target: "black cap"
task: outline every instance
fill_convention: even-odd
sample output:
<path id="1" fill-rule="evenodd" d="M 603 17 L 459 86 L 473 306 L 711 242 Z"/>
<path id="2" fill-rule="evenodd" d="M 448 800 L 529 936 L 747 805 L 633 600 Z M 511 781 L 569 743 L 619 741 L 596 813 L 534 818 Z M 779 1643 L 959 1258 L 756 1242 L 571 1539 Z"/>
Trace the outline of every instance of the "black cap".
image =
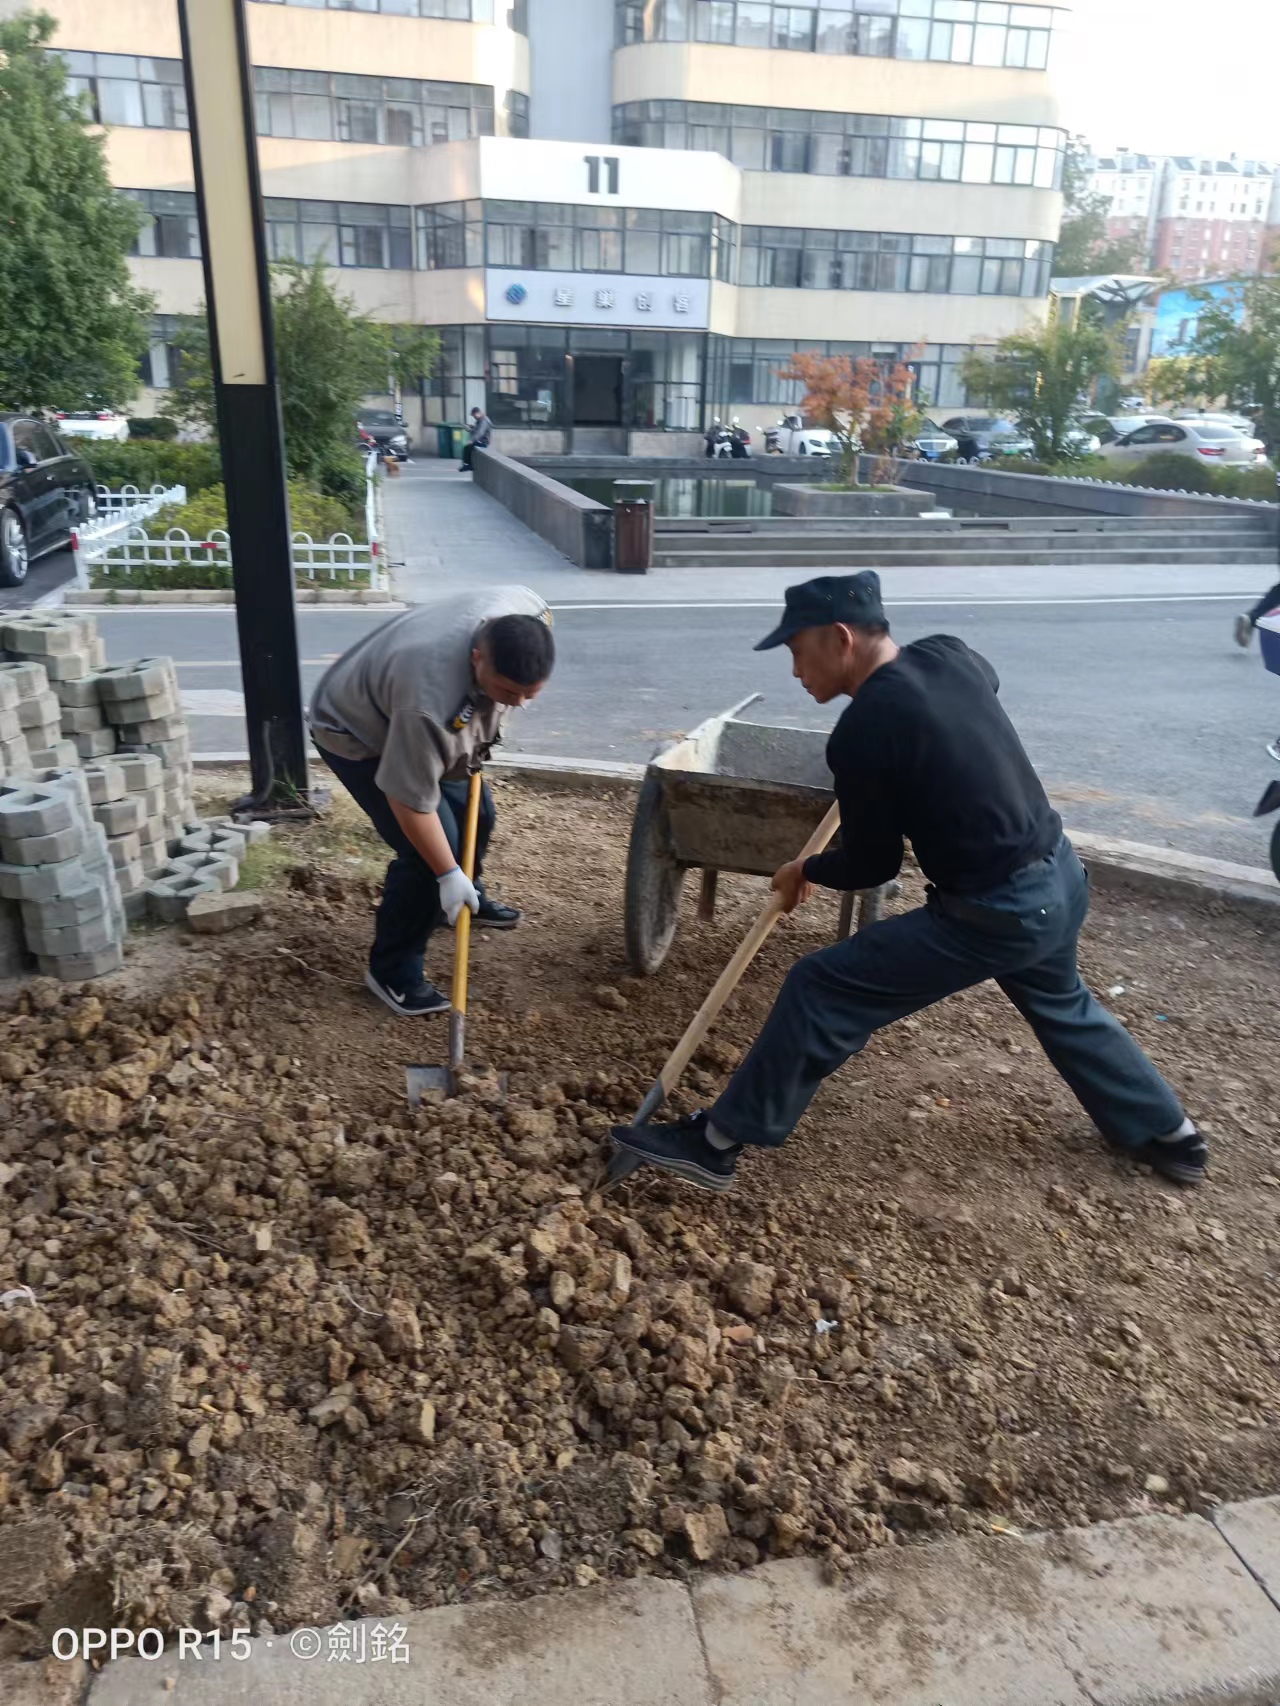
<path id="1" fill-rule="evenodd" d="M 771 649 L 783 644 L 804 629 L 840 623 L 855 625 L 887 623 L 881 597 L 879 575 L 871 569 L 849 575 L 820 577 L 786 589 L 784 615 L 778 626 L 753 648 L 757 651 Z"/>

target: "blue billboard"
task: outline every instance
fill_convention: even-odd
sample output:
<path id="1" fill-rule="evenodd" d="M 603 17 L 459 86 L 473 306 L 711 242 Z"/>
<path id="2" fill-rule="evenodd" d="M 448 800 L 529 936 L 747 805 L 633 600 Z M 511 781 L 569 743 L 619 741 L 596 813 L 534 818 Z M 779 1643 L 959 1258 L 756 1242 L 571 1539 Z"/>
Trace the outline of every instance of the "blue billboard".
<path id="1" fill-rule="evenodd" d="M 1154 358 L 1183 354 L 1194 340 L 1199 319 L 1210 304 L 1227 307 L 1239 323 L 1244 316 L 1242 285 L 1237 279 L 1169 290 L 1162 293 L 1157 302 L 1150 354 Z"/>

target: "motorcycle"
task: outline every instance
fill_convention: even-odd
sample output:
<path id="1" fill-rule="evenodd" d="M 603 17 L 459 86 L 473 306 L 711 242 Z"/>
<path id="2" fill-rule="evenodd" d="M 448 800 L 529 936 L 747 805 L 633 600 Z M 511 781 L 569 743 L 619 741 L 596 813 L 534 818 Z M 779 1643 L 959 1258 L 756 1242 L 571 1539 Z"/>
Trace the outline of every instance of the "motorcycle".
<path id="1" fill-rule="evenodd" d="M 730 435 L 730 454 L 732 459 L 745 459 L 750 457 L 750 435 L 735 418 Z"/>
<path id="2" fill-rule="evenodd" d="M 1259 617 L 1257 625 L 1264 664 L 1269 672 L 1280 675 L 1280 609 Z M 1280 809 L 1280 781 L 1273 780 L 1266 788 L 1254 812 L 1255 817 L 1265 816 Z M 1273 828 L 1270 844 L 1270 862 L 1273 873 L 1280 881 L 1280 821 Z M 1280 736 L 1265 749 L 1272 759 L 1280 764 Z"/>
<path id="3" fill-rule="evenodd" d="M 782 454 L 778 427 L 765 427 L 763 431 L 764 450 L 766 455 L 778 455 Z"/>

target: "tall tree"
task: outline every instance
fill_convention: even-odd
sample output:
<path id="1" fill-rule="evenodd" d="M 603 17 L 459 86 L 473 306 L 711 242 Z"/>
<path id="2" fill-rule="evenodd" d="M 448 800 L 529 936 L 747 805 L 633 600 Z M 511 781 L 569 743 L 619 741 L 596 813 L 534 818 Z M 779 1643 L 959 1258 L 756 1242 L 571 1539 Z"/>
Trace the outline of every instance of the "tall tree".
<path id="1" fill-rule="evenodd" d="M 1119 367 L 1115 336 L 1082 316 L 1074 323 L 1057 313 L 1045 327 L 1014 334 L 999 341 L 992 352 L 974 351 L 965 361 L 962 374 L 970 397 L 1001 411 L 1019 423 L 1034 441 L 1036 456 L 1047 463 L 1070 460 L 1075 453 L 1070 434 L 1085 397 L 1096 380 L 1115 376 Z"/>
<path id="2" fill-rule="evenodd" d="M 274 334 L 289 473 L 329 488 L 350 482 L 356 413 L 365 395 L 384 392 L 391 377 L 405 383 L 432 371 L 439 352 L 439 335 L 427 329 L 392 327 L 361 315 L 351 298 L 339 292 L 322 257 L 309 263 L 283 262 L 272 268 Z M 189 323 L 181 337 L 182 373 L 172 409 L 179 418 L 215 431 L 207 323 L 202 315 Z"/>
<path id="3" fill-rule="evenodd" d="M 1182 351 L 1204 372 L 1203 395 L 1225 398 L 1231 406 L 1249 410 L 1258 420 L 1262 436 L 1273 451 L 1280 442 L 1280 278 L 1265 276 L 1240 280 L 1227 292 L 1193 291 L 1193 298 L 1203 305 L 1192 338 Z"/>
<path id="4" fill-rule="evenodd" d="M 779 377 L 805 385 L 802 412 L 816 424 L 832 432 L 841 447 L 840 479 L 856 484 L 857 453 L 860 448 L 881 452 L 896 449 L 915 433 L 920 418 L 911 397 L 913 374 L 904 362 L 885 368 L 872 357 L 829 356 L 804 351 L 793 354 L 787 367 L 779 370 Z"/>
<path id="5" fill-rule="evenodd" d="M 80 101 L 68 92 L 62 60 L 47 50 L 55 24 L 47 15 L 23 13 L 0 24 L 0 407 L 62 409 L 125 405 L 137 389 L 137 361 L 145 349 L 151 298 L 133 286 L 126 258 L 139 226 L 138 208 L 113 190 L 106 169 L 102 137 L 91 133 Z"/>
<path id="6" fill-rule="evenodd" d="M 1145 262 L 1144 243 L 1140 237 L 1111 238 L 1107 230 L 1111 204 L 1107 196 L 1088 190 L 1088 147 L 1082 136 L 1068 138 L 1063 173 L 1064 210 L 1054 262 L 1054 274 L 1059 277 L 1079 277 L 1110 273 L 1133 274 L 1141 271 Z"/>

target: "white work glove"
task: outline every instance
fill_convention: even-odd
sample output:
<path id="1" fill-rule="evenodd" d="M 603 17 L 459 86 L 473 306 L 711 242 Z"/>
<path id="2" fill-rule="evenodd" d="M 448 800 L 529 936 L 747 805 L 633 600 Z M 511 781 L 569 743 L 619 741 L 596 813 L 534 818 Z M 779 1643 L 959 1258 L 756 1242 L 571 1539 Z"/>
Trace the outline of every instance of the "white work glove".
<path id="1" fill-rule="evenodd" d="M 440 902 L 450 925 L 454 925 L 464 907 L 468 908 L 473 915 L 478 912 L 480 903 L 479 896 L 473 884 L 460 867 L 456 867 L 438 878 Z"/>

